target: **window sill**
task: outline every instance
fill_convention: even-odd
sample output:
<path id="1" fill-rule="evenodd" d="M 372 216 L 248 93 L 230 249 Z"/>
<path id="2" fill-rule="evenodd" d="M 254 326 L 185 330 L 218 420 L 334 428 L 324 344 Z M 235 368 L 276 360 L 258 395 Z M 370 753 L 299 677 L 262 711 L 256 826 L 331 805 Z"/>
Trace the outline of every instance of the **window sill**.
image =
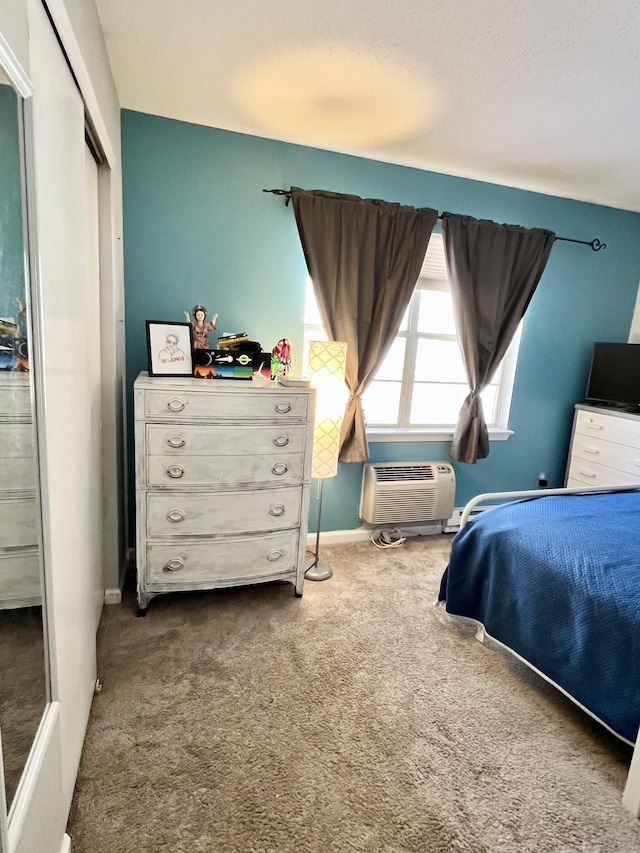
<path id="1" fill-rule="evenodd" d="M 384 427 L 369 427 L 366 431 L 368 442 L 419 442 L 442 441 L 451 441 L 455 429 L 444 427 L 422 428 L 415 429 Z M 506 441 L 513 434 L 513 430 L 495 427 L 490 427 L 488 431 L 490 441 Z"/>

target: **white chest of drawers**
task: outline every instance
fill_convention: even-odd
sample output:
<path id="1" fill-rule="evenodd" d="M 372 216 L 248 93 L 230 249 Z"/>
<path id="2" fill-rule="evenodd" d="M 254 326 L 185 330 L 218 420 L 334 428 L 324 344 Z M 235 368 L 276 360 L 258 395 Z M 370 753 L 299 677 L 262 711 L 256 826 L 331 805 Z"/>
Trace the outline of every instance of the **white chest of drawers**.
<path id="1" fill-rule="evenodd" d="M 249 381 L 151 377 L 143 372 L 134 383 L 136 510 L 136 555 L 139 616 L 145 614 L 150 599 L 161 593 L 216 588 L 282 580 L 293 582 L 297 596 L 303 592 L 313 432 L 314 391 L 308 388 L 259 387 Z"/>
<path id="2" fill-rule="evenodd" d="M 28 374 L 8 371 L 0 373 L 0 515 L 0 609 L 16 608 L 41 604 L 39 520 L 36 492 L 36 473 L 31 394 Z"/>
<path id="3" fill-rule="evenodd" d="M 566 477 L 566 487 L 594 486 L 623 486 L 640 484 L 640 416 L 581 404 L 576 406 Z"/>

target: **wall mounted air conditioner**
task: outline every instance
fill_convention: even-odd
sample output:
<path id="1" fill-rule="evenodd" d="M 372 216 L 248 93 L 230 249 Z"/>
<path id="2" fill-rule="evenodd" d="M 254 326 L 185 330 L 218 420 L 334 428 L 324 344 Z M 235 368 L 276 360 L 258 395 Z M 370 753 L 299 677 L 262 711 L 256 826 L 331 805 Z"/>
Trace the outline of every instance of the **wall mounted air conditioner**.
<path id="1" fill-rule="evenodd" d="M 448 462 L 403 462 L 399 463 L 368 463 L 364 464 L 360 508 L 360 520 L 376 525 L 391 523 L 425 522 L 449 519 L 453 511 L 455 494 L 455 472 Z"/>

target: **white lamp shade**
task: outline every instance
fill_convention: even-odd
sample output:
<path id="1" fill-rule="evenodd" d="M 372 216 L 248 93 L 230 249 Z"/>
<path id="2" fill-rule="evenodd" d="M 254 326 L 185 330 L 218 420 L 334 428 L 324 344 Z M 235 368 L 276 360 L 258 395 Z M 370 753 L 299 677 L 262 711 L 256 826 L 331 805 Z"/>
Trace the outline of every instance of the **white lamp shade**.
<path id="1" fill-rule="evenodd" d="M 346 399 L 345 374 L 347 343 L 333 341 L 311 341 L 310 345 L 308 367 L 308 377 L 312 385 L 316 390 L 316 404 L 312 469 L 312 478 L 325 479 L 337 475 L 340 432 Z"/>

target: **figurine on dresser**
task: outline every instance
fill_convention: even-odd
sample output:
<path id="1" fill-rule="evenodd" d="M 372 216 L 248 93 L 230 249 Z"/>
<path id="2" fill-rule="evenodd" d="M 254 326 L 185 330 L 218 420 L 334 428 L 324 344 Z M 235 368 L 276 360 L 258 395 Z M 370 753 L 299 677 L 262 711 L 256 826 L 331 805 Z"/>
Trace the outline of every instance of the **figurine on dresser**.
<path id="1" fill-rule="evenodd" d="M 194 349 L 209 349 L 208 333 L 216 329 L 216 323 L 218 315 L 214 314 L 211 321 L 206 322 L 207 310 L 203 305 L 199 304 L 192 308 L 192 320 L 186 311 L 184 312 L 187 322 L 191 323 L 193 333 Z"/>

